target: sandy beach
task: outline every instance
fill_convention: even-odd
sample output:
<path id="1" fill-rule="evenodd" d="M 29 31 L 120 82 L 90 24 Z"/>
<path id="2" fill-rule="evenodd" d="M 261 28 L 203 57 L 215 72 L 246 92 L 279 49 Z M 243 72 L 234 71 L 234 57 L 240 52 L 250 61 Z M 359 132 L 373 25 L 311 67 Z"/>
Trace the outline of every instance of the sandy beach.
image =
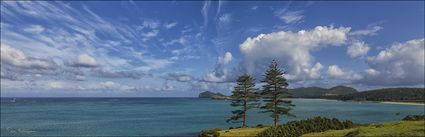
<path id="1" fill-rule="evenodd" d="M 388 104 L 396 104 L 411 105 L 421 105 L 425 106 L 425 103 L 421 103 L 411 102 L 397 102 L 383 101 L 385 102 L 381 102 L 379 103 Z"/>

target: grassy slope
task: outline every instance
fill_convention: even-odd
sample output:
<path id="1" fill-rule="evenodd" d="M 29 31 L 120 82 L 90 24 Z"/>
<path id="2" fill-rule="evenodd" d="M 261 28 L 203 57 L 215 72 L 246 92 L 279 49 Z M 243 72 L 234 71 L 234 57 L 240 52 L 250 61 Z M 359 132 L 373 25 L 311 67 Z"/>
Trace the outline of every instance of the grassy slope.
<path id="1" fill-rule="evenodd" d="M 331 130 L 323 132 L 306 134 L 302 136 L 304 137 L 308 137 L 313 136 L 321 137 L 325 136 L 332 137 L 342 137 L 347 134 L 351 132 L 356 132 L 357 129 L 359 133 L 355 136 L 425 136 L 425 121 L 401 121 L 399 122 L 388 122 L 381 124 L 372 124 L 367 126 L 363 126 L 355 128 L 342 130 Z"/>
<path id="2" fill-rule="evenodd" d="M 254 136 L 258 133 L 266 129 L 268 127 L 263 127 L 265 128 L 241 128 L 226 130 L 219 131 L 220 135 L 220 137 L 224 137 L 228 136 L 226 137 L 243 136 Z"/>

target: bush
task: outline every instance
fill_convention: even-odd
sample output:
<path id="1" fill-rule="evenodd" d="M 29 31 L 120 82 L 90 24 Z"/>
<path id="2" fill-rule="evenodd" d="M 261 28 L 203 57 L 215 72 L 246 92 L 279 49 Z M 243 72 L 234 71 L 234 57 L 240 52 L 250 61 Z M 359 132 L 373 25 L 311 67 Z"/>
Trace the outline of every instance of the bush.
<path id="1" fill-rule="evenodd" d="M 256 125 L 256 128 L 263 128 L 265 126 L 263 124 L 260 124 Z"/>
<path id="2" fill-rule="evenodd" d="M 216 129 L 207 130 L 203 130 L 199 133 L 198 137 L 217 137 L 219 136 L 219 132 L 217 132 L 222 130 L 218 128 L 214 128 Z"/>
<path id="3" fill-rule="evenodd" d="M 319 117 L 303 120 L 286 122 L 288 123 L 285 124 L 271 127 L 257 134 L 258 137 L 282 136 L 289 137 L 298 137 L 304 134 L 314 132 L 322 132 L 324 131 L 333 129 L 334 130 L 338 130 L 350 128 L 354 127 L 354 123 L 351 121 L 347 120 L 342 122 L 339 120 L 335 118 L 332 119 Z"/>
<path id="4" fill-rule="evenodd" d="M 354 137 L 358 135 L 360 133 L 359 129 L 354 130 L 356 131 L 348 132 L 348 133 L 343 136 L 345 137 Z"/>
<path id="5" fill-rule="evenodd" d="M 408 121 L 414 121 L 425 120 L 425 115 L 407 115 L 406 117 L 401 120 Z"/>

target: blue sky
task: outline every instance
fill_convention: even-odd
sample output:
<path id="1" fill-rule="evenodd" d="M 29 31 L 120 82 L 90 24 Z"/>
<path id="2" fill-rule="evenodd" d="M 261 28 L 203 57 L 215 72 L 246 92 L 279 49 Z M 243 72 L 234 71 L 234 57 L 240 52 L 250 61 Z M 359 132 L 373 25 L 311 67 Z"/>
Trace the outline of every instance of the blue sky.
<path id="1" fill-rule="evenodd" d="M 1 1 L 1 96 L 130 96 L 159 97 L 196 96 L 200 92 L 208 90 L 229 94 L 237 76 L 246 73 L 251 74 L 259 81 L 271 60 L 276 59 L 281 67 L 289 73 L 284 76 L 289 80 L 290 88 L 316 86 L 327 88 L 338 85 L 346 85 L 361 90 L 389 87 L 424 87 L 424 1 L 392 2 L 368 2 L 364 1 L 350 2 L 311 2 L 307 1 L 297 2 L 283 1 L 253 2 L 235 1 L 164 1 L 160 2 L 138 1 L 111 1 L 107 2 L 85 1 L 64 1 L 60 2 L 38 1 Z"/>

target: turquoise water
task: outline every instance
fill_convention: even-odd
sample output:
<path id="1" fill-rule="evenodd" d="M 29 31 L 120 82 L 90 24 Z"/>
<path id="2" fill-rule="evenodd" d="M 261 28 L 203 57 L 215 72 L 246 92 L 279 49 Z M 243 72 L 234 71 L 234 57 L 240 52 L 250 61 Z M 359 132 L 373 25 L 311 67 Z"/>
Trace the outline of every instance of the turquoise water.
<path id="1" fill-rule="evenodd" d="M 240 124 L 230 124 L 225 122 L 230 115 L 232 108 L 229 101 L 191 98 L 17 98 L 15 103 L 10 102 L 11 98 L 2 98 L 1 102 L 1 135 L 32 135 L 45 136 L 50 135 L 54 136 L 65 135 L 77 136 L 78 135 L 118 135 L 159 136 L 187 135 L 192 136 L 196 135 L 201 129 L 220 128 L 225 129 L 240 126 Z M 316 116 L 335 117 L 341 119 L 347 119 L 358 123 L 392 121 L 399 120 L 409 114 L 424 114 L 424 106 L 371 103 L 345 102 L 332 100 L 312 99 L 293 99 L 295 106 L 293 113 L 298 116 L 289 120 L 302 119 Z M 252 126 L 261 123 L 271 123 L 272 121 L 268 114 L 258 113 L 258 110 L 252 110 L 248 116 L 249 119 L 248 124 Z M 394 114 L 398 112 L 402 113 L 399 117 Z M 284 116 L 283 122 L 289 119 Z"/>

